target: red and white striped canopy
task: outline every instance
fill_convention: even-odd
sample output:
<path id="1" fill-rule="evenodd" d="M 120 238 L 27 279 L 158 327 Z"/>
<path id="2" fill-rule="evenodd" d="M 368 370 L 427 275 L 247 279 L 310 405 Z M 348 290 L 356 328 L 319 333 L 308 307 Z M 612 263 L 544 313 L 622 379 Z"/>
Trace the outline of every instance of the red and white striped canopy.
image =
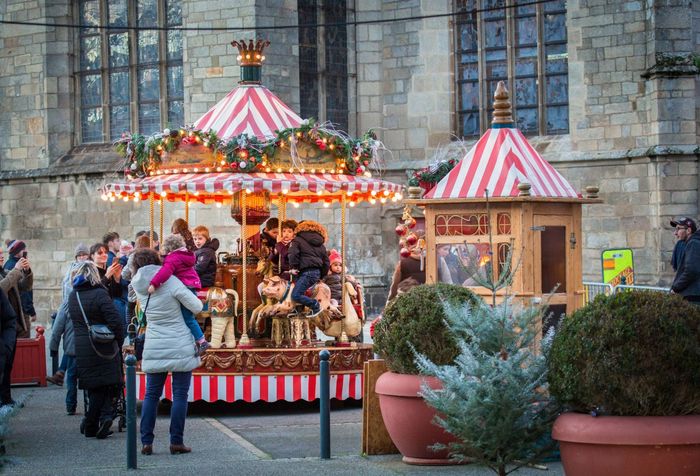
<path id="1" fill-rule="evenodd" d="M 228 139 L 244 133 L 262 140 L 276 137 L 275 130 L 297 127 L 301 124 L 302 119 L 275 95 L 262 85 L 243 85 L 234 89 L 194 123 L 194 127 L 205 132 L 213 129 L 221 139 Z"/>
<path id="2" fill-rule="evenodd" d="M 320 201 L 337 199 L 345 193 L 358 198 L 366 198 L 379 193 L 378 197 L 399 193 L 403 189 L 401 185 L 371 177 L 328 174 L 257 173 L 231 173 L 221 172 L 206 174 L 185 174 L 157 175 L 129 181 L 109 184 L 104 188 L 104 193 L 118 196 L 131 196 L 138 193 L 144 196 L 151 193 L 160 194 L 164 193 L 171 199 L 181 199 L 189 194 L 189 199 L 196 200 L 198 196 L 201 201 L 221 198 L 243 190 L 248 190 L 253 193 L 265 191 L 273 193 L 284 193 L 308 201 Z"/>
<path id="3" fill-rule="evenodd" d="M 578 198 L 578 194 L 563 176 L 552 167 L 529 143 L 518 128 L 491 128 L 485 133 L 455 168 L 450 171 L 441 181 L 426 194 L 425 198 L 434 199 L 484 198 L 486 188 L 490 197 L 514 197 L 519 195 L 518 184 L 525 182 L 531 184 L 530 195 L 535 197 Z"/>

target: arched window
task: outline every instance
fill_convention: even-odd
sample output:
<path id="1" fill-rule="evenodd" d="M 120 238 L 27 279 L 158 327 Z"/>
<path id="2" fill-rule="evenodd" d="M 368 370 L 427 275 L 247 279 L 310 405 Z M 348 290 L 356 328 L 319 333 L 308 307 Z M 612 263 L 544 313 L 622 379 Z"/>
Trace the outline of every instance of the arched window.
<path id="1" fill-rule="evenodd" d="M 129 30 L 128 27 L 161 27 L 182 25 L 181 0 L 81 0 L 78 4 L 78 18 L 81 25 L 86 25 L 79 32 L 79 50 L 77 98 L 80 111 L 80 143 L 100 143 L 113 141 L 126 131 L 150 134 L 168 126 L 179 127 L 184 121 L 183 99 L 182 32 L 173 30 Z M 100 25 L 110 25 L 110 29 L 93 28 Z"/>
<path id="2" fill-rule="evenodd" d="M 461 14 L 456 17 L 455 27 L 458 133 L 461 137 L 477 137 L 490 126 L 493 96 L 498 81 L 507 80 L 513 101 L 513 110 L 517 125 L 525 134 L 532 135 L 563 134 L 568 132 L 568 70 L 566 12 L 566 0 L 554 0 L 542 3 L 518 6 L 516 0 L 455 0 L 454 9 Z"/>

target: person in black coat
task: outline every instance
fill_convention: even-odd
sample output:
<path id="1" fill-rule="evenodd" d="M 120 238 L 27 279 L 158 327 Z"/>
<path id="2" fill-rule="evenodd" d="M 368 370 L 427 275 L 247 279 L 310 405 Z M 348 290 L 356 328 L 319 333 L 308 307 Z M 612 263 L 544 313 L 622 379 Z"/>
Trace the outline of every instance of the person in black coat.
<path id="1" fill-rule="evenodd" d="M 688 237 L 683 259 L 679 266 L 678 270 L 671 287 L 673 292 L 682 295 L 684 299 L 697 305 L 700 305 L 700 231 L 697 231 Z"/>
<path id="2" fill-rule="evenodd" d="M 74 329 L 74 341 L 78 382 L 78 387 L 88 391 L 89 402 L 84 424 L 84 432 L 86 437 L 106 438 L 110 434 L 112 400 L 116 395 L 122 380 L 122 363 L 120 351 L 125 335 L 125 327 L 124 322 L 109 296 L 106 289 L 102 286 L 98 270 L 94 263 L 87 261 L 80 264 L 76 270 L 68 305 L 69 313 Z M 85 319 L 92 325 L 105 323 L 115 335 L 115 341 L 110 344 L 95 343 L 91 341 Z M 100 414 L 106 416 L 100 423 Z"/>
<path id="3" fill-rule="evenodd" d="M 13 353 L 16 341 L 16 314 L 6 294 L 0 288 L 0 382 L 3 378 L 4 374 L 5 362 Z"/>
<path id="4" fill-rule="evenodd" d="M 321 278 L 326 276 L 330 268 L 330 261 L 324 244 L 327 239 L 327 234 L 325 229 L 320 223 L 310 220 L 299 223 L 296 229 L 296 235 L 289 248 L 288 255 L 291 275 L 298 275 L 295 279 L 295 285 L 292 291 L 292 300 L 311 309 L 310 317 L 314 317 L 322 311 L 318 300 L 305 296 L 305 292 L 316 284 Z"/>

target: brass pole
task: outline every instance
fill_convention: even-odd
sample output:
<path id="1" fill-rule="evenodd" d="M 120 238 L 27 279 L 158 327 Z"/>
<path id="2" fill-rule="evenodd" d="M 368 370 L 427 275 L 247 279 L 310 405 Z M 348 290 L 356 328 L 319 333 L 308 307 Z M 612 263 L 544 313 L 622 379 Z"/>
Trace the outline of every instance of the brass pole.
<path id="1" fill-rule="evenodd" d="M 162 240 L 164 239 L 163 235 L 164 229 L 164 205 L 165 197 L 161 195 L 160 202 L 160 239 Z"/>
<path id="2" fill-rule="evenodd" d="M 150 213 L 150 228 L 149 239 L 150 241 L 149 245 L 152 249 L 154 247 L 153 244 L 154 243 L 153 236 L 155 224 L 154 215 L 154 194 L 152 191 L 149 195 Z"/>
<path id="3" fill-rule="evenodd" d="M 250 345 L 250 341 L 246 331 L 247 313 L 247 256 L 248 246 L 246 233 L 247 223 L 247 209 L 246 205 L 247 194 L 244 188 L 240 192 L 241 196 L 240 198 L 242 218 L 241 229 L 241 234 L 243 246 L 242 253 L 242 300 L 243 324 L 243 333 L 239 341 L 239 345 L 246 346 Z"/>
<path id="4" fill-rule="evenodd" d="M 344 192 L 341 199 L 341 291 L 341 308 L 344 318 L 349 310 L 345 308 L 346 287 L 345 256 L 345 246 L 346 224 L 346 208 L 347 196 Z M 341 335 L 339 339 L 340 342 L 348 342 L 348 338 L 344 329 L 344 319 L 341 323 Z"/>
<path id="5" fill-rule="evenodd" d="M 188 224 L 189 227 L 189 192 L 187 189 L 185 196 L 185 220 Z"/>

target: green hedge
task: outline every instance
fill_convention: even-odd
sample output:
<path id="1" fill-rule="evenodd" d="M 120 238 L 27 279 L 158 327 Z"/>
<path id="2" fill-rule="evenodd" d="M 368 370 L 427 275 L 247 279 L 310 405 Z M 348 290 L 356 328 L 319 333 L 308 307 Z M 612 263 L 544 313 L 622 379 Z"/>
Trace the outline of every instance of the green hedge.
<path id="1" fill-rule="evenodd" d="M 609 296 L 599 296 L 591 303 L 566 318 L 555 336 L 550 354 L 549 379 L 551 393 L 563 403 L 578 411 L 595 411 L 602 414 L 632 416 L 700 414 L 700 308 L 683 300 L 680 296 L 653 292 L 624 292 Z"/>

